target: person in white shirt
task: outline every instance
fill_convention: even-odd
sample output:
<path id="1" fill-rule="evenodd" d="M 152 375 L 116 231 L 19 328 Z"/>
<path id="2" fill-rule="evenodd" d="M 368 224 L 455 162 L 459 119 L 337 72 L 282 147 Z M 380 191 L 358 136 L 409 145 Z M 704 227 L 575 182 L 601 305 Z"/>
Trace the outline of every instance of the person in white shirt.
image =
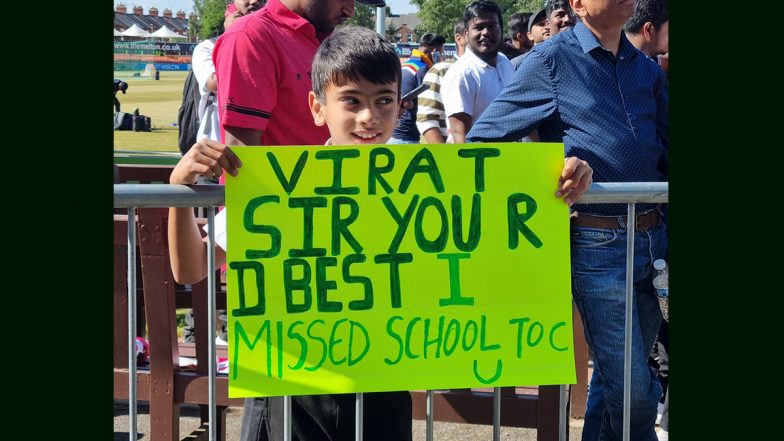
<path id="1" fill-rule="evenodd" d="M 463 19 L 468 43 L 465 53 L 454 64 L 445 75 L 442 84 L 442 94 L 451 142 L 464 144 L 466 135 L 473 123 L 500 93 L 513 76 L 515 70 L 506 56 L 497 52 L 503 43 L 503 22 L 501 9 L 495 2 L 484 0 L 477 0 L 466 6 Z"/>
<path id="2" fill-rule="evenodd" d="M 192 69 L 199 86 L 200 98 L 198 113 L 200 124 L 196 140 L 207 138 L 220 141 L 220 122 L 218 114 L 217 95 L 217 81 L 215 75 L 215 68 L 212 57 L 213 51 L 217 37 L 213 37 L 199 43 L 194 49 L 192 56 Z M 218 35 L 222 34 L 224 30 L 229 28 L 235 19 L 260 9 L 267 2 L 264 0 L 237 0 L 229 4 L 224 14 L 225 19 L 223 25 L 219 30 Z"/>

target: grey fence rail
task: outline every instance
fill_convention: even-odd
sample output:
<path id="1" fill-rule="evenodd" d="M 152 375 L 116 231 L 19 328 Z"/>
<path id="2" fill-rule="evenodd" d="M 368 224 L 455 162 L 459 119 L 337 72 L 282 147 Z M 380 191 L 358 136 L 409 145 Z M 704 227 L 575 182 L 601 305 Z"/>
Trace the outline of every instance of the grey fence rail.
<path id="1" fill-rule="evenodd" d="M 114 208 L 128 208 L 128 321 L 129 423 L 129 439 L 134 440 L 137 432 L 136 364 L 135 350 L 136 308 L 136 260 L 134 252 L 136 245 L 134 208 L 177 207 L 207 207 L 208 224 L 212 227 L 216 207 L 224 204 L 224 187 L 220 185 L 196 185 L 192 186 L 160 184 L 114 184 Z M 594 183 L 578 202 L 582 204 L 617 203 L 627 203 L 627 231 L 634 231 L 636 203 L 668 203 L 668 182 L 632 182 L 627 183 Z M 626 312 L 623 432 L 623 441 L 630 441 L 631 355 L 633 256 L 629 251 L 634 249 L 634 234 L 629 234 L 627 238 Z M 214 363 L 210 363 L 209 376 L 209 441 L 215 440 L 215 379 L 216 375 Z M 567 426 L 565 386 L 561 386 L 559 413 L 559 440 L 566 440 Z M 493 404 L 493 441 L 500 439 L 500 388 L 495 388 Z M 215 330 L 215 284 L 213 279 L 208 282 L 208 322 Z M 213 228 L 209 228 L 208 236 L 209 252 L 208 260 L 210 277 L 215 277 Z M 290 397 L 284 397 L 284 440 L 290 440 Z M 362 394 L 357 394 L 356 439 L 362 441 Z M 433 430 L 432 394 L 428 390 L 427 419 L 427 440 L 432 440 Z M 208 341 L 208 360 L 215 360 L 215 340 L 213 335 Z"/>

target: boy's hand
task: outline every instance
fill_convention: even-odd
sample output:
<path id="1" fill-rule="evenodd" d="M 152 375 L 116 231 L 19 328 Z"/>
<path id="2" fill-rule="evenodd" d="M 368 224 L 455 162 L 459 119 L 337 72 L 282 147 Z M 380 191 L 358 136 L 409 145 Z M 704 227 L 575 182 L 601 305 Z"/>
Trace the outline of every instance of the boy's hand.
<path id="1" fill-rule="evenodd" d="M 192 147 L 181 159 L 175 167 L 170 176 L 170 184 L 182 184 L 189 185 L 195 183 L 199 175 L 211 178 L 216 178 L 220 176 L 224 169 L 233 176 L 237 176 L 238 168 L 242 166 L 240 159 L 233 153 L 229 147 L 221 143 L 207 138 L 203 138 L 196 143 Z"/>
<path id="2" fill-rule="evenodd" d="M 565 164 L 561 176 L 558 181 L 558 189 L 556 193 L 557 198 L 563 197 L 565 203 L 570 206 L 586 192 L 592 183 L 592 177 L 593 171 L 587 162 L 576 157 L 566 157 Z"/>
<path id="3" fill-rule="evenodd" d="M 414 103 L 413 101 L 405 100 L 401 100 L 401 105 L 398 112 L 398 118 L 400 118 L 406 110 L 412 109 L 414 107 Z"/>

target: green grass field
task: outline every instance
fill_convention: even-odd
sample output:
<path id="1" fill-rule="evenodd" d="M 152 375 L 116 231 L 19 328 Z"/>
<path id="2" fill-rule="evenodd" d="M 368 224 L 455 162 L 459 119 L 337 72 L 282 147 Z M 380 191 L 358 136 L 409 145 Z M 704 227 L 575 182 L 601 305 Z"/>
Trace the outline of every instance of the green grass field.
<path id="1" fill-rule="evenodd" d="M 177 122 L 177 115 L 182 99 L 182 90 L 187 71 L 160 71 L 160 81 L 138 78 L 130 78 L 118 72 L 117 78 L 121 78 L 129 84 L 126 94 L 118 93 L 117 97 L 121 104 L 121 111 L 130 113 L 137 107 L 140 113 L 151 118 L 152 132 L 114 131 L 114 150 L 147 151 L 165 151 L 180 152 L 177 145 L 178 127 L 170 125 Z"/>

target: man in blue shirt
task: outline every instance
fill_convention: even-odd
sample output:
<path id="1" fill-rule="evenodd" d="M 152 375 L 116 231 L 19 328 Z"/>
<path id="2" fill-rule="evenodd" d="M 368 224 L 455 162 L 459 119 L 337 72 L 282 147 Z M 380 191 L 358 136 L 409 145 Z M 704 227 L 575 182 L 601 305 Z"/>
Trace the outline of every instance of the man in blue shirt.
<path id="1" fill-rule="evenodd" d="M 632 46 L 623 33 L 624 22 L 634 14 L 635 0 L 570 0 L 570 6 L 583 21 L 533 48 L 505 89 L 474 124 L 467 137 L 468 142 L 517 140 L 536 129 L 542 142 L 564 142 L 566 155 L 586 160 L 592 169 L 595 182 L 641 182 L 665 180 L 658 163 L 668 152 L 668 87 L 665 74 L 654 61 Z M 594 368 L 601 383 L 602 396 L 588 401 L 602 416 L 599 428 L 589 427 L 597 420 L 586 420 L 583 440 L 590 439 L 590 434 L 597 434 L 600 440 L 622 440 L 626 253 L 626 204 L 582 205 L 574 204 L 571 223 L 573 279 L 573 296 L 584 322 L 586 339 L 594 354 Z M 662 318 L 651 281 L 653 261 L 667 254 L 667 228 L 657 207 L 652 204 L 637 204 L 635 240 L 632 381 L 630 428 L 632 440 L 656 441 L 655 420 L 661 386 L 654 372 L 647 365 L 647 358 Z"/>

